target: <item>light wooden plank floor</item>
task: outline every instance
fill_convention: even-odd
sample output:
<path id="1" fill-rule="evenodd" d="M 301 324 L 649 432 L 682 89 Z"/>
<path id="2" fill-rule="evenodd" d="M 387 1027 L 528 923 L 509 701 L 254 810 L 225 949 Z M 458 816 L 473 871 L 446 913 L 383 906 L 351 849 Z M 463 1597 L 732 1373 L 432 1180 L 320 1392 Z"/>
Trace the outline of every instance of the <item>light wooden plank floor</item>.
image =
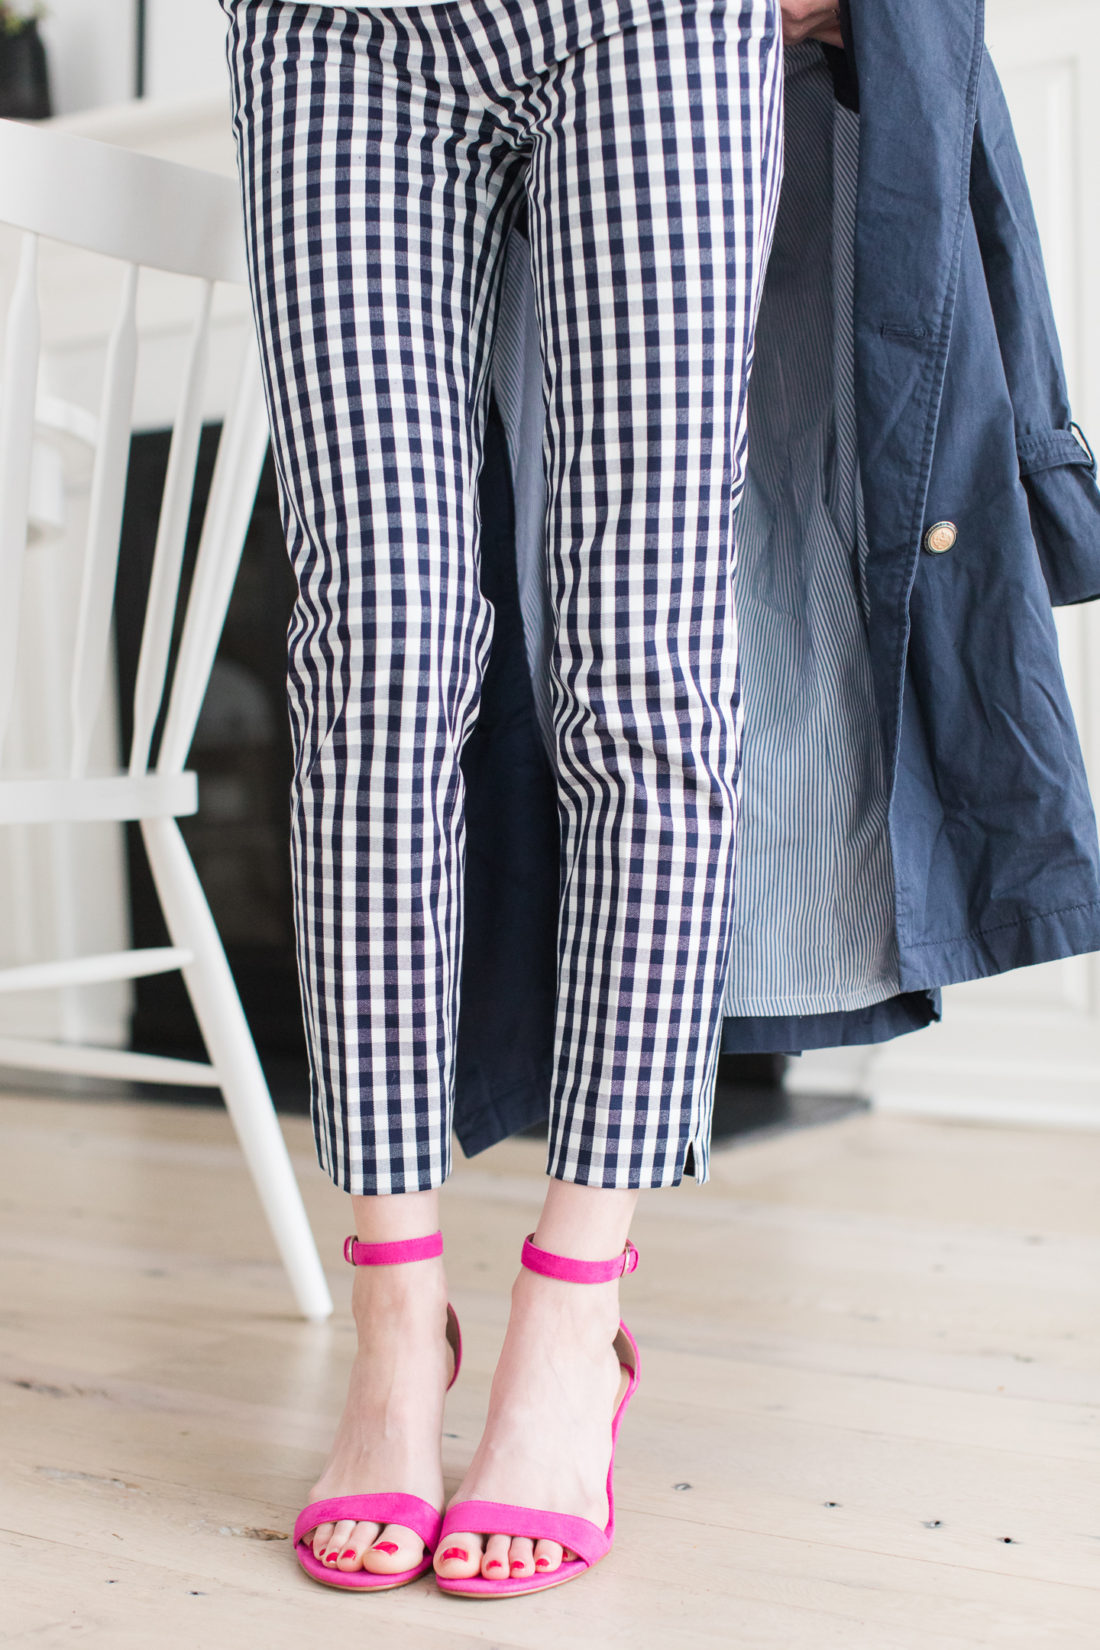
<path id="1" fill-rule="evenodd" d="M 0 1100 L 0 1644 L 38 1650 L 64 1645 L 140 1650 L 359 1650 L 367 1642 L 414 1650 L 720 1646 L 730 1650 L 966 1650 L 986 1646 L 1065 1650 L 1100 1644 L 1100 1134 L 976 1127 L 867 1115 L 719 1150 L 711 1184 L 646 1195 L 635 1229 L 643 1266 L 625 1287 L 626 1314 L 642 1345 L 643 1383 L 623 1432 L 619 1473 L 620 1535 L 613 1557 L 589 1578 L 542 1596 L 495 1604 L 445 1599 L 428 1583 L 369 1599 L 315 1586 L 294 1565 L 285 1535 L 323 1457 L 342 1398 L 352 1343 L 342 1246 L 348 1203 L 317 1168 L 307 1122 L 283 1120 L 340 1308 L 327 1326 L 297 1321 L 227 1120 L 219 1109 L 11 1098 Z M 446 1199 L 452 1295 L 463 1319 L 468 1361 L 449 1403 L 445 1460 L 452 1483 L 476 1439 L 519 1243 L 541 1197 L 542 1148 L 520 1140 L 458 1167 Z"/>

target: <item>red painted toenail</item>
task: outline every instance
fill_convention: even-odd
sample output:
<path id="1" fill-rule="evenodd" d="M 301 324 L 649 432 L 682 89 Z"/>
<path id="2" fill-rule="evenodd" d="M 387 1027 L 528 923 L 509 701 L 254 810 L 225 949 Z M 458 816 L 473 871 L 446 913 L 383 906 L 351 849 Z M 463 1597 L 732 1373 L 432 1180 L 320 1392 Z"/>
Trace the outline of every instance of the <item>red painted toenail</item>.
<path id="1" fill-rule="evenodd" d="M 450 1560 L 468 1561 L 469 1555 L 465 1550 L 454 1548 L 449 1548 L 443 1552 L 442 1559 L 444 1562 Z"/>
<path id="2" fill-rule="evenodd" d="M 545 1558 L 539 1558 L 536 1562 L 536 1569 L 547 1569 L 551 1566 L 549 1560 Z"/>
<path id="3" fill-rule="evenodd" d="M 486 1568 L 489 1569 L 498 1568 L 502 1567 L 502 1562 L 498 1560 L 493 1560 L 487 1562 Z"/>
<path id="4" fill-rule="evenodd" d="M 355 1557 L 355 1549 L 347 1549 L 339 1555 L 342 1558 Z"/>
<path id="5" fill-rule="evenodd" d="M 512 1561 L 511 1566 L 511 1570 L 521 1570 L 525 1567 L 522 1561 Z"/>
<path id="6" fill-rule="evenodd" d="M 397 1553 L 399 1549 L 396 1543 L 388 1541 L 378 1541 L 373 1544 L 373 1550 L 392 1554 Z"/>

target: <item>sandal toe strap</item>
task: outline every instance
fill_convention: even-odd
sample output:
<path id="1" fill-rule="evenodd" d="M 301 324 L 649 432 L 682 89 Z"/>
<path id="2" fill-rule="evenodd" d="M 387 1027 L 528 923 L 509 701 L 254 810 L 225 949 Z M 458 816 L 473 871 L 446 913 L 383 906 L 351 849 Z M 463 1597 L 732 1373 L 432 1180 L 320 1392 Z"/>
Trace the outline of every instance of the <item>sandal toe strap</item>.
<path id="1" fill-rule="evenodd" d="M 438 1541 L 442 1519 L 440 1512 L 429 1503 L 412 1495 L 396 1493 L 375 1493 L 334 1497 L 308 1504 L 299 1514 L 294 1525 L 293 1540 L 295 1545 L 320 1524 L 348 1520 L 399 1525 L 412 1529 L 424 1543 L 428 1552 L 433 1551 Z"/>
<path id="2" fill-rule="evenodd" d="M 439 1538 L 441 1542 L 450 1534 L 457 1532 L 487 1535 L 501 1533 L 538 1540 L 551 1540 L 575 1552 L 582 1561 L 591 1566 L 604 1557 L 612 1544 L 608 1534 L 590 1521 L 576 1516 L 520 1506 L 484 1501 L 465 1501 L 452 1506 L 444 1516 Z"/>

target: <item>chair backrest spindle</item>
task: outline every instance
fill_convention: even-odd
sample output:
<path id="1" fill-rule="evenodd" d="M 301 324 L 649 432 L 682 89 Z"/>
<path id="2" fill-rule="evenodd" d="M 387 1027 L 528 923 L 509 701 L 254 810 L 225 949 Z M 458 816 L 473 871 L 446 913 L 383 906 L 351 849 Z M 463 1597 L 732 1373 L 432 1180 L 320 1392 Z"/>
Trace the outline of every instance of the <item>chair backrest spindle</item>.
<path id="1" fill-rule="evenodd" d="M 40 322 L 37 288 L 37 236 L 27 231 L 22 238 L 18 272 L 8 314 L 0 391 L 0 755 L 10 717 L 14 690 L 23 565 L 26 548 L 31 462 L 40 341 Z"/>
<path id="2" fill-rule="evenodd" d="M 205 513 L 180 646 L 156 766 L 161 773 L 181 770 L 187 760 L 236 577 L 269 439 L 265 402 L 258 353 L 251 348 L 246 356 L 234 403 L 223 427 Z"/>
<path id="3" fill-rule="evenodd" d="M 85 771 L 90 742 L 104 687 L 111 614 L 113 607 L 132 420 L 137 357 L 136 301 L 139 268 L 127 264 L 120 310 L 108 344 L 100 416 L 100 439 L 92 474 L 88 530 L 73 657 L 71 693 L 71 773 L 75 778 Z"/>
<path id="4" fill-rule="evenodd" d="M 134 728 L 129 765 L 131 775 L 146 771 L 157 716 L 163 696 L 202 426 L 202 399 L 206 375 L 213 283 L 203 281 L 171 443 L 162 499 L 135 690 Z"/>

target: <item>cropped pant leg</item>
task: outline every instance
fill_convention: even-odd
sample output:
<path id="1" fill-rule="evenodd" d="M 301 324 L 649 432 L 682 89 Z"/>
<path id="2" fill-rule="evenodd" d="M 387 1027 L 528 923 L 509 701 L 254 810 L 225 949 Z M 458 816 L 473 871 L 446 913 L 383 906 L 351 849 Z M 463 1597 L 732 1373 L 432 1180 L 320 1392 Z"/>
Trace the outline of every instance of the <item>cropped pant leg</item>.
<path id="1" fill-rule="evenodd" d="M 696 1177 L 705 1178 L 732 917 L 740 708 L 734 599 L 735 511 L 744 475 L 746 398 L 753 331 L 779 182 L 779 14 L 767 0 L 740 4 L 668 6 L 650 24 L 610 35 L 558 70 L 544 91 L 530 184 L 534 274 L 548 392 L 548 547 L 555 634 L 552 681 L 563 855 L 554 1087 L 551 1102 L 550 1170 L 559 1178 L 615 1188 L 677 1184 L 691 1146 Z"/>
<path id="2" fill-rule="evenodd" d="M 547 400 L 547 559 L 555 623 L 552 681 L 562 845 L 558 1004 L 549 1171 L 604 1187 L 674 1184 L 690 1147 L 703 1176 L 730 934 L 739 724 L 733 585 L 734 513 L 744 469 L 745 386 L 780 171 L 778 7 L 774 0 L 611 9 L 567 0 L 468 0 L 403 11 L 226 0 L 229 50 L 253 286 L 287 538 L 299 590 L 290 632 L 289 681 L 295 756 L 292 832 L 297 931 L 320 1163 L 346 1191 L 386 1193 L 437 1186 L 448 1173 L 462 927 L 463 801 L 459 755 L 475 720 L 493 615 L 478 586 L 477 485 L 505 234 L 526 191 Z"/>

